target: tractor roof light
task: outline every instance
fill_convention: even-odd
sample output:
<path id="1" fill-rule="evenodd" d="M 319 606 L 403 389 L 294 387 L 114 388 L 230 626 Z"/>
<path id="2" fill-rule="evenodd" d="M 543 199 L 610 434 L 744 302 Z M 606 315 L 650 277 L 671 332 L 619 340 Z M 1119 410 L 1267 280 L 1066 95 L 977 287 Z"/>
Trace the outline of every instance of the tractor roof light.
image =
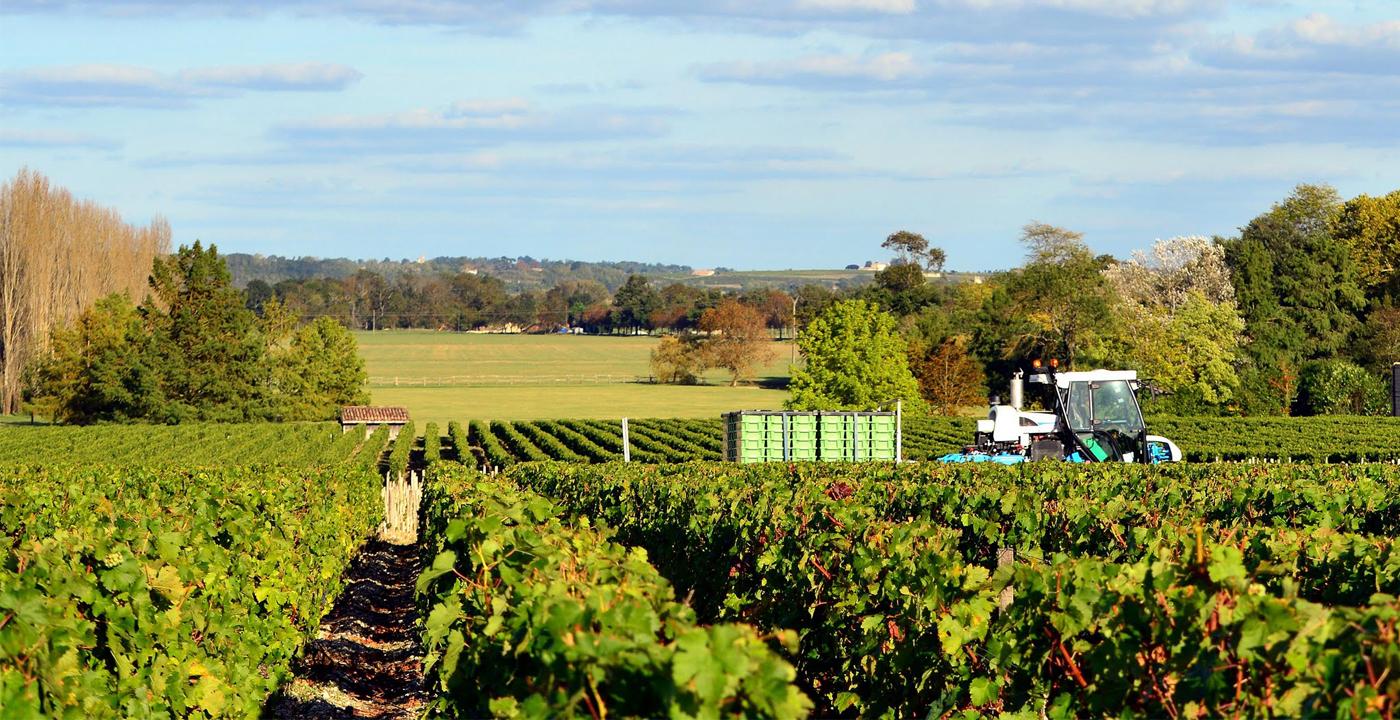
<path id="1" fill-rule="evenodd" d="M 1032 360 L 1032 365 L 1033 369 L 1040 369 L 1042 366 L 1042 362 L 1039 358 Z"/>
<path id="2" fill-rule="evenodd" d="M 1051 368 L 1055 368 L 1057 369 L 1059 365 L 1058 360 L 1057 358 L 1053 358 L 1050 360 L 1050 364 Z"/>

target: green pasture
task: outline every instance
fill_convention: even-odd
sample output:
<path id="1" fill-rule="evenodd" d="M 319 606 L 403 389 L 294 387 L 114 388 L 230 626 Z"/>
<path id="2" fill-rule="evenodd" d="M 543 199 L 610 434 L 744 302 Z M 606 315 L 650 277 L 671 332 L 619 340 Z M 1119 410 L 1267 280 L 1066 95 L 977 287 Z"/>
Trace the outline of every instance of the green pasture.
<path id="1" fill-rule="evenodd" d="M 731 388 L 723 371 L 707 373 L 704 386 L 678 386 L 650 384 L 649 356 L 658 339 L 644 336 L 502 335 L 406 330 L 355 332 L 371 380 L 370 391 L 374 405 L 404 405 L 418 422 L 478 419 L 521 420 L 560 418 L 678 417 L 714 417 L 733 409 L 779 409 L 784 401 L 792 348 L 791 343 L 774 343 L 775 360 L 757 372 L 757 383 Z"/>

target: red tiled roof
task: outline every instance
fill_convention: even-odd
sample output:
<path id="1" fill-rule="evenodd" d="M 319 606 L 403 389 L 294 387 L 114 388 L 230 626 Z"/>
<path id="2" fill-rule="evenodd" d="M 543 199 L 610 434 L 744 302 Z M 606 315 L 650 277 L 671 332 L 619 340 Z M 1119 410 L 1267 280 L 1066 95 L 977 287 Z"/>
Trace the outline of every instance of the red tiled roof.
<path id="1" fill-rule="evenodd" d="M 340 409 L 340 419 L 343 424 L 364 423 L 406 423 L 409 419 L 409 414 L 406 408 L 400 407 L 350 406 L 345 406 Z"/>

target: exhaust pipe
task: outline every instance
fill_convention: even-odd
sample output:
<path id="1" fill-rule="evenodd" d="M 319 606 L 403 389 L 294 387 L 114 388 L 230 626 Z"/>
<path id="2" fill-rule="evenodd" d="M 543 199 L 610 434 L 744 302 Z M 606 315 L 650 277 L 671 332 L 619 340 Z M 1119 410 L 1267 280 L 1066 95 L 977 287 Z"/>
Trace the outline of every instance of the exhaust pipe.
<path id="1" fill-rule="evenodd" d="M 1013 375 L 1010 382 L 1010 405 L 1019 412 L 1023 406 L 1024 385 L 1023 371 L 1017 370 Z"/>

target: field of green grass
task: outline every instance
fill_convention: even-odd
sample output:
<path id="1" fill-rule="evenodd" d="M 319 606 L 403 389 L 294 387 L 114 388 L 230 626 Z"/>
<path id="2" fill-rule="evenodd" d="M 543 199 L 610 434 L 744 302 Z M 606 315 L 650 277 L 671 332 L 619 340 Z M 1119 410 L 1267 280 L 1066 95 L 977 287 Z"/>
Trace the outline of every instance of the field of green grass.
<path id="1" fill-rule="evenodd" d="M 790 343 L 774 343 L 775 359 L 757 372 L 757 383 L 730 388 L 724 371 L 707 373 L 705 386 L 676 386 L 645 383 L 650 376 L 649 356 L 658 339 L 650 337 L 461 334 L 411 330 L 355 332 L 371 380 L 370 391 L 374 405 L 404 405 L 418 422 L 479 419 L 518 420 L 565 418 L 676 417 L 714 417 L 733 409 L 779 409 L 787 394 L 781 388 L 789 377 Z"/>

